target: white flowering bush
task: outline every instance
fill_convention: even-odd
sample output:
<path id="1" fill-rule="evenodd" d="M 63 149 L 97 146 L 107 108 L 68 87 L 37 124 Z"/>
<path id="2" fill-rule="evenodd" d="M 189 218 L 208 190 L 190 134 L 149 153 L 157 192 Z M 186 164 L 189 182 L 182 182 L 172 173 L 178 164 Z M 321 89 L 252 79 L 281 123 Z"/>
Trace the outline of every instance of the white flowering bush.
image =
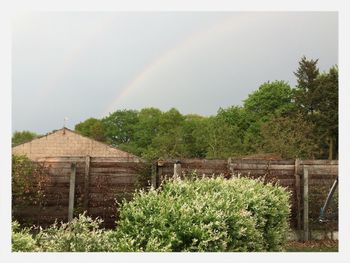
<path id="1" fill-rule="evenodd" d="M 206 178 L 191 180 L 175 180 L 167 182 L 159 189 L 146 192 L 142 191 L 135 193 L 133 201 L 129 202 L 124 201 L 121 205 L 120 219 L 116 230 L 108 236 L 114 251 L 237 251 L 282 251 L 286 237 L 290 212 L 289 198 L 291 194 L 282 187 L 264 183 L 258 180 L 243 178 L 228 179 L 218 178 Z"/>
<path id="2" fill-rule="evenodd" d="M 108 239 L 109 231 L 98 228 L 102 222 L 101 218 L 94 220 L 82 214 L 77 218 L 75 218 L 68 223 L 54 224 L 50 227 L 41 231 L 36 235 L 35 239 L 37 243 L 39 251 L 48 252 L 92 252 L 109 251 L 110 249 Z"/>
<path id="3" fill-rule="evenodd" d="M 12 222 L 12 251 L 15 252 L 25 252 L 36 251 L 37 249 L 36 242 L 30 232 L 30 228 L 23 228 L 21 229 L 20 225 L 17 221 L 13 221 L 15 222 Z"/>

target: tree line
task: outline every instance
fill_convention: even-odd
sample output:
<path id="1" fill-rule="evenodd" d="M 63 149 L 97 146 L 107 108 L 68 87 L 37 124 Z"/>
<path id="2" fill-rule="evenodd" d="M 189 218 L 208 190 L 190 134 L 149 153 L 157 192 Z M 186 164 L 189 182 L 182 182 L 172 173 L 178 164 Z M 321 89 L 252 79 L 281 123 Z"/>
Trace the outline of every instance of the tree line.
<path id="1" fill-rule="evenodd" d="M 294 73 L 297 81 L 296 87 L 291 87 L 287 82 L 278 80 L 264 83 L 244 100 L 242 106 L 233 106 L 226 108 L 219 108 L 216 115 L 207 117 L 194 114 L 182 114 L 175 108 L 163 112 L 156 108 L 144 108 L 138 111 L 126 109 L 116 111 L 101 119 L 90 118 L 74 126 L 76 131 L 81 134 L 109 144 L 149 160 L 161 158 L 222 158 L 261 154 L 274 154 L 284 158 L 338 159 L 338 66 L 333 66 L 327 71 L 321 73 L 317 65 L 318 60 L 308 59 L 304 56 L 299 62 L 299 66 Z M 16 132 L 13 137 L 13 144 L 16 144 Z"/>

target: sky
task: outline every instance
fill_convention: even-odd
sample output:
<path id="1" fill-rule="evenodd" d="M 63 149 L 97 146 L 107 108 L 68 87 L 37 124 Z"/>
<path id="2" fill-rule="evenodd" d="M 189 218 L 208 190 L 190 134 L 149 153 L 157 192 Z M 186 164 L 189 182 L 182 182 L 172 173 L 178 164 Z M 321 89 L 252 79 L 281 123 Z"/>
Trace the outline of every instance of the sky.
<path id="1" fill-rule="evenodd" d="M 40 12 L 17 15 L 12 21 L 12 132 L 26 130 L 42 134 L 61 128 L 67 116 L 66 126 L 73 129 L 76 124 L 92 117 L 101 118 L 116 110 L 155 107 L 165 111 L 175 106 L 182 114 L 194 113 L 207 116 L 216 114 L 218 109 L 238 105 L 266 81 L 284 80 L 294 87 L 296 80 L 293 72 L 298 68 L 298 62 L 303 55 L 311 59 L 319 59 L 318 65 L 321 72 L 338 63 L 338 16 L 336 12 Z"/>

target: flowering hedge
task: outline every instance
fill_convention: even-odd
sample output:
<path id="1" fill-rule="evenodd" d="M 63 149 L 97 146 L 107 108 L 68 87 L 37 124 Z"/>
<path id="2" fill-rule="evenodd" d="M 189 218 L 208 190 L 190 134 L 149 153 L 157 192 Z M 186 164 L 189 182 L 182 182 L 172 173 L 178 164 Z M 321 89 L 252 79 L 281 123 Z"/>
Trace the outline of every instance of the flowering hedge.
<path id="1" fill-rule="evenodd" d="M 112 251 L 109 240 L 109 236 L 112 231 L 99 228 L 102 222 L 101 218 L 93 219 L 83 214 L 82 214 L 68 223 L 56 223 L 45 229 L 35 227 L 29 228 L 22 228 L 15 220 L 12 224 L 12 251 L 15 252 L 78 252 L 93 252 Z M 29 232 L 37 232 L 34 234 Z"/>
<path id="2" fill-rule="evenodd" d="M 258 180 L 244 178 L 227 180 L 222 178 L 203 178 L 192 180 L 176 180 L 165 183 L 161 189 L 153 189 L 148 192 L 139 192 L 135 194 L 133 201 L 129 202 L 124 201 L 121 205 L 120 217 L 117 228 L 110 241 L 114 244 L 114 250 L 119 251 L 229 251 L 282 251 L 286 237 L 290 212 L 289 198 L 291 194 L 282 187 L 264 183 Z"/>
<path id="3" fill-rule="evenodd" d="M 103 220 L 98 218 L 96 220 L 84 215 L 86 213 L 78 215 L 80 216 L 73 219 L 71 222 L 67 223 L 54 224 L 48 228 L 40 231 L 35 237 L 39 251 L 50 252 L 97 252 L 108 251 L 110 250 L 108 238 L 108 235 L 110 231 L 99 228 Z"/>
<path id="4" fill-rule="evenodd" d="M 19 223 L 17 221 L 13 221 L 12 224 L 12 251 L 17 252 L 33 252 L 37 250 L 37 246 L 35 240 L 30 232 L 31 228 L 21 228 Z"/>

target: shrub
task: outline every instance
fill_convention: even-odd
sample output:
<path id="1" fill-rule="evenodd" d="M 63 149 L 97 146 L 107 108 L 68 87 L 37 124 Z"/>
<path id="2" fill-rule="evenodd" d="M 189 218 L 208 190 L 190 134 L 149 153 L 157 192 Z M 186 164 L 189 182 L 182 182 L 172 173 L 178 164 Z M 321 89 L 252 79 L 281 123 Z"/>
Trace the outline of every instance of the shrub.
<path id="1" fill-rule="evenodd" d="M 98 228 L 102 222 L 101 218 L 94 220 L 82 213 L 78 218 L 74 218 L 70 223 L 62 223 L 58 226 L 57 222 L 47 229 L 41 231 L 37 234 L 36 239 L 40 251 L 49 252 L 88 252 L 108 251 L 110 250 L 109 246 L 108 237 L 110 231 L 106 231 Z"/>
<path id="2" fill-rule="evenodd" d="M 30 229 L 28 228 L 20 229 L 20 225 L 17 221 L 13 221 L 15 222 L 12 222 L 12 251 L 15 252 L 23 252 L 36 251 L 37 248 L 36 243 L 34 239 L 30 233 Z"/>
<path id="3" fill-rule="evenodd" d="M 288 221 L 290 212 L 289 201 L 289 194 L 283 187 L 264 184 L 260 181 L 244 178 L 236 178 L 228 180 L 221 178 L 203 178 L 192 180 L 176 180 L 165 183 L 161 189 L 152 189 L 148 192 L 140 191 L 135 193 L 133 201 L 129 202 L 123 201 L 120 212 L 120 217 L 116 231 L 110 235 L 110 240 L 113 245 L 113 250 L 122 251 L 277 251 L 282 250 L 288 228 Z"/>
<path id="4" fill-rule="evenodd" d="M 12 155 L 12 186 L 13 208 L 30 205 L 44 205 L 44 198 L 45 196 L 44 187 L 48 180 L 47 172 L 45 168 L 39 164 L 32 161 L 24 155 Z"/>

